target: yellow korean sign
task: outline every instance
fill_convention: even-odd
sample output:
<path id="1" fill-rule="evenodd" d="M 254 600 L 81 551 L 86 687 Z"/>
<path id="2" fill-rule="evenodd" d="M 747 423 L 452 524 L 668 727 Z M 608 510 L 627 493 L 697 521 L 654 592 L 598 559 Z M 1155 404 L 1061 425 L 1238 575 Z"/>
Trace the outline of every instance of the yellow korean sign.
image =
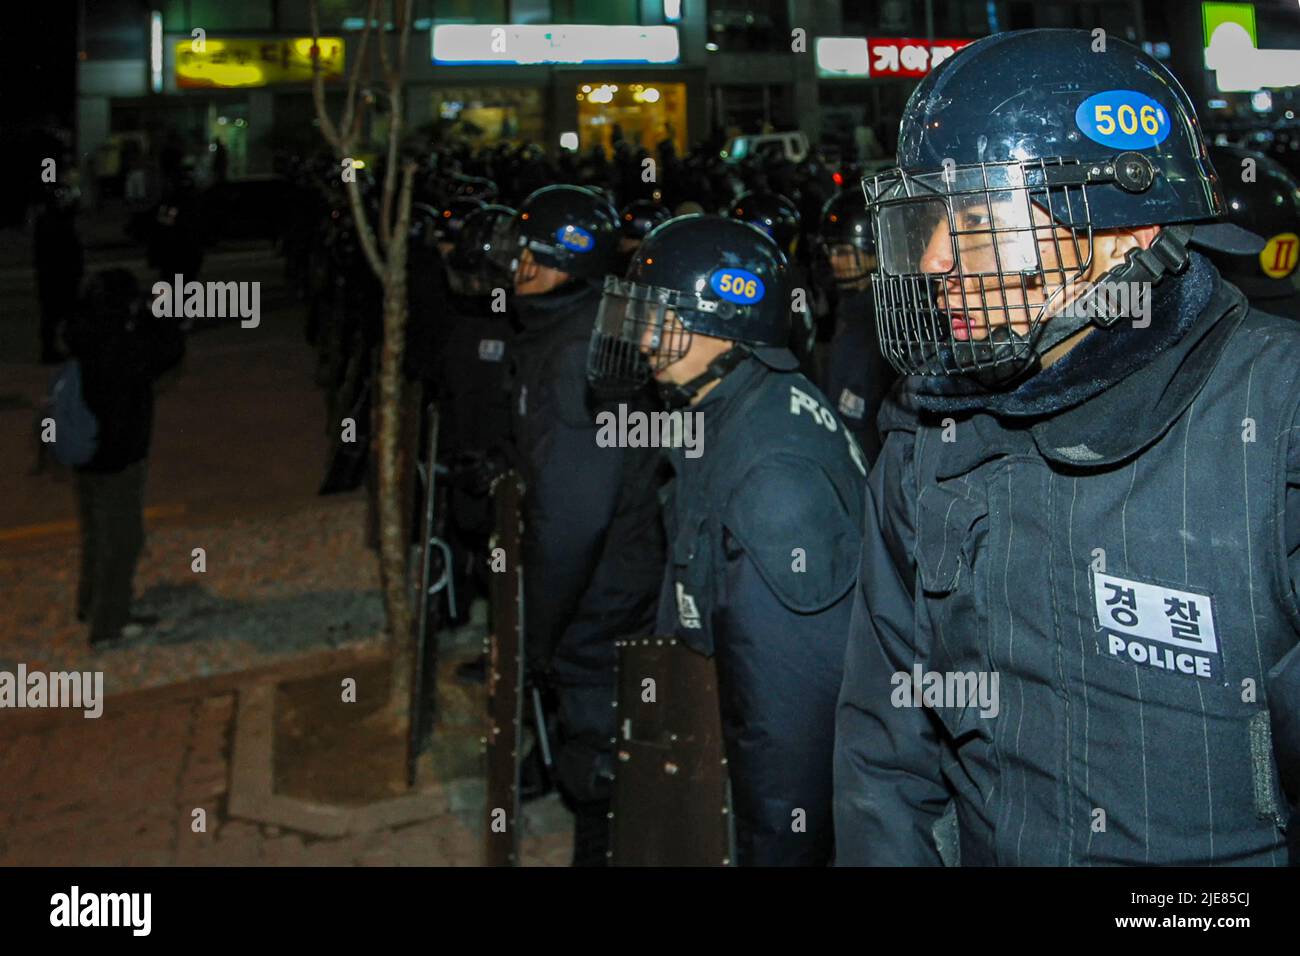
<path id="1" fill-rule="evenodd" d="M 313 38 L 256 39 L 252 38 L 228 39 L 208 38 L 204 40 L 187 39 L 177 42 L 175 49 L 176 79 L 178 88 L 238 88 L 311 82 Z M 341 80 L 344 67 L 344 39 L 337 37 L 320 37 L 320 69 L 326 81 Z"/>

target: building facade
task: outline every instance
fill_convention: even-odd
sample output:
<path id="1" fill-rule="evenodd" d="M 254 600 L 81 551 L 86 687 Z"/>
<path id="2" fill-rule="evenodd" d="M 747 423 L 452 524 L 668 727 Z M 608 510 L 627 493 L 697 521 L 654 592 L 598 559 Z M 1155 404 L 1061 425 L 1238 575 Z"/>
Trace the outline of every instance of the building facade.
<path id="1" fill-rule="evenodd" d="M 680 150 L 738 132 L 801 128 L 813 143 L 888 156 L 904 105 L 919 76 L 962 44 L 994 32 L 1030 27 L 1083 27 L 1140 43 L 1174 66 L 1202 110 L 1226 109 L 1225 122 L 1241 110 L 1241 98 L 1223 97 L 1205 64 L 1201 4 L 1186 0 L 1187 16 L 1169 14 L 1170 4 L 1139 0 L 415 0 L 404 105 L 406 127 L 487 142 L 504 139 L 583 150 L 624 138 L 651 149 L 667 138 Z M 220 149 L 232 177 L 270 172 L 274 151 L 319 148 L 319 133 L 311 126 L 310 55 L 312 33 L 308 0 L 153 0 L 81 0 L 76 136 L 82 163 L 106 184 L 120 181 L 135 156 L 155 153 L 167 141 L 204 161 Z M 338 116 L 345 72 L 359 48 L 363 0 L 320 0 L 320 26 L 331 110 Z M 1280 0 L 1262 0 L 1249 6 L 1263 42 L 1299 46 Z M 369 139 L 377 149 L 387 128 L 381 83 L 374 83 Z M 372 39 L 371 79 L 379 74 Z"/>

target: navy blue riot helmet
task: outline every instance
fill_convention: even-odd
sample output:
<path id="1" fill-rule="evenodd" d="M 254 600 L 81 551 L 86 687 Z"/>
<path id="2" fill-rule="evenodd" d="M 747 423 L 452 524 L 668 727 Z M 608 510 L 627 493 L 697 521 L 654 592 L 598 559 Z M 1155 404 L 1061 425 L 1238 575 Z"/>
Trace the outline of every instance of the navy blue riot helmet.
<path id="1" fill-rule="evenodd" d="M 449 283 L 454 292 L 464 295 L 486 295 L 495 288 L 508 285 L 511 277 L 500 270 L 492 254 L 494 245 L 503 234 L 502 227 L 514 218 L 516 211 L 503 205 L 487 204 L 467 216 L 457 238 L 455 246 L 447 258 L 447 271 Z"/>
<path id="2" fill-rule="evenodd" d="M 471 214 L 483 208 L 485 204 L 482 200 L 474 198 L 454 198 L 447 203 L 434 219 L 433 232 L 436 241 L 443 244 L 454 245 L 465 222 Z"/>
<path id="3" fill-rule="evenodd" d="M 731 340 L 774 364 L 790 366 L 794 359 L 785 350 L 790 334 L 789 266 L 782 252 L 768 235 L 748 223 L 713 215 L 691 215 L 674 218 L 652 230 L 632 259 L 625 278 L 607 276 L 589 353 L 588 378 L 599 388 L 636 387 L 686 354 L 695 333 Z"/>
<path id="4" fill-rule="evenodd" d="M 1210 156 L 1220 176 L 1226 202 L 1226 216 L 1229 221 L 1258 235 L 1265 245 L 1262 250 L 1212 251 L 1209 255 L 1221 274 L 1253 300 L 1292 298 L 1298 293 L 1292 279 L 1300 254 L 1300 183 L 1278 162 L 1260 153 L 1234 146 L 1210 146 Z"/>
<path id="5" fill-rule="evenodd" d="M 859 191 L 851 189 L 839 193 L 828 200 L 822 208 L 818 230 L 816 255 L 814 263 L 819 282 L 836 285 L 844 290 L 862 286 L 875 266 L 876 246 L 872 231 L 871 216 Z"/>
<path id="6" fill-rule="evenodd" d="M 495 244 L 493 254 L 499 265 L 512 274 L 516 271 L 519 257 L 526 248 L 538 263 L 578 278 L 597 280 L 608 272 L 616 258 L 619 235 L 619 216 L 605 198 L 591 189 L 572 185 L 554 185 L 538 189 L 525 199 L 509 227 L 513 236 Z"/>
<path id="7" fill-rule="evenodd" d="M 997 34 L 972 43 L 938 66 L 919 83 L 908 101 L 901 123 L 896 169 L 863 180 L 878 245 L 878 267 L 873 285 L 881 347 L 889 361 L 904 374 L 969 376 L 988 386 L 1002 386 L 1035 372 L 1047 350 L 1091 324 L 1107 329 L 1120 319 L 1114 304 L 1096 293 L 1106 282 L 1151 282 L 1186 267 L 1188 243 L 1231 244 L 1235 234 L 1219 226 L 1192 226 L 1221 216 L 1224 202 L 1191 102 L 1173 75 L 1156 60 L 1121 40 L 1108 36 L 1102 49 L 1088 30 L 1038 29 Z M 1133 249 L 1122 265 L 1090 281 L 1093 231 L 1162 225 L 1150 249 Z"/>
<path id="8" fill-rule="evenodd" d="M 639 199 L 627 204 L 620 213 L 622 239 L 640 242 L 652 229 L 671 218 L 671 212 L 660 203 L 647 199 Z"/>
<path id="9" fill-rule="evenodd" d="M 728 213 L 730 217 L 756 226 L 773 238 L 784 253 L 788 255 L 794 252 L 794 244 L 799 235 L 800 219 L 798 211 L 794 204 L 782 194 L 764 190 L 755 190 L 743 194 L 732 203 Z"/>

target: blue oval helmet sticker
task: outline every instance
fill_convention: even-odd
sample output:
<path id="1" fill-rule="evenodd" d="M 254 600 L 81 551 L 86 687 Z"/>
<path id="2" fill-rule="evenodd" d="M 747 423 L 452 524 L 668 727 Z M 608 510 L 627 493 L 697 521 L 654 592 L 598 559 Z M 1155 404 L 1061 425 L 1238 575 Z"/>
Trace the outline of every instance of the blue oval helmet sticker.
<path id="1" fill-rule="evenodd" d="M 1171 126 L 1171 114 L 1157 101 L 1140 92 L 1129 90 L 1109 90 L 1091 95 L 1076 108 L 1075 122 L 1084 135 L 1101 145 L 1118 150 L 1138 150 L 1152 148 L 1160 144 L 1168 136 Z"/>
<path id="2" fill-rule="evenodd" d="M 761 279 L 747 270 L 731 267 L 715 270 L 709 277 L 709 285 L 717 295 L 730 302 L 744 305 L 753 304 L 762 300 L 765 295 L 765 288 Z"/>
<path id="3" fill-rule="evenodd" d="M 570 250 L 581 253 L 589 253 L 594 247 L 594 240 L 591 234 L 580 227 L 572 225 L 561 226 L 557 231 L 556 238 L 559 243 Z"/>

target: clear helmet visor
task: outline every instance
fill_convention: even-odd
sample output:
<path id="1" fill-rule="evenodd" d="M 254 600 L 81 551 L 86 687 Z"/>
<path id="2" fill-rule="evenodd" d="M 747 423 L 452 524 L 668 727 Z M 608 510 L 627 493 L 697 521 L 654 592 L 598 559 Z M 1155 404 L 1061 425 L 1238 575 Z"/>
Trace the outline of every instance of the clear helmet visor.
<path id="1" fill-rule="evenodd" d="M 494 270 L 512 279 L 518 268 L 522 249 L 523 239 L 518 216 L 498 218 L 494 224 L 489 241 L 490 248 L 487 253 L 487 259 Z"/>
<path id="2" fill-rule="evenodd" d="M 1042 162 L 1035 165 L 1016 163 L 956 167 L 920 175 L 891 173 L 863 182 L 874 219 L 879 260 L 873 284 L 882 349 L 892 364 L 905 374 L 965 374 L 998 366 L 1024 368 L 1033 357 L 1040 326 L 1066 298 L 1090 264 L 1091 234 L 1083 185 L 1049 186 Z"/>
<path id="3" fill-rule="evenodd" d="M 1041 270 L 1038 249 L 1039 227 L 1050 232 L 1049 221 L 1041 209 L 1035 218 L 1030 188 L 1025 187 L 1019 165 L 964 168 L 897 180 L 881 192 L 875 211 L 881 267 L 889 275 L 941 274 L 959 271 L 966 274 L 1033 273 Z"/>
<path id="4" fill-rule="evenodd" d="M 490 295 L 497 288 L 503 288 L 507 282 L 498 275 L 494 275 L 497 270 L 459 268 L 453 264 L 449 264 L 447 270 L 448 285 L 455 294 L 469 297 Z"/>
<path id="5" fill-rule="evenodd" d="M 601 301 L 597 313 L 588 355 L 588 379 L 594 387 L 606 390 L 634 390 L 646 384 L 655 373 L 680 360 L 690 347 L 691 334 L 678 317 L 677 291 L 642 284 L 614 276 L 607 276 Z"/>
<path id="6" fill-rule="evenodd" d="M 815 264 L 819 274 L 837 285 L 844 287 L 851 287 L 865 282 L 876 269 L 877 261 L 876 256 L 856 244 L 849 242 L 828 242 L 822 241 L 817 244 Z"/>

